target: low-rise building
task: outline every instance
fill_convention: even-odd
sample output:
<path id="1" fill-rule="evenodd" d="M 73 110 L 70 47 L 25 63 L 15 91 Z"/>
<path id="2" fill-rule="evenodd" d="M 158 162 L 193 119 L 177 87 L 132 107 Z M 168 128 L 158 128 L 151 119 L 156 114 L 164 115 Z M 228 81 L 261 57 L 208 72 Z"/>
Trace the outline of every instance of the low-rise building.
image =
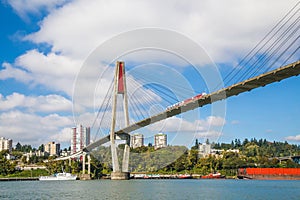
<path id="1" fill-rule="evenodd" d="M 65 157 L 71 155 L 71 151 L 65 150 L 64 150 L 60 152 L 60 156 L 63 157 Z"/>
<path id="2" fill-rule="evenodd" d="M 48 152 L 42 152 L 43 151 L 39 150 L 32 152 L 32 151 L 25 153 L 22 155 L 26 157 L 26 161 L 28 162 L 29 161 L 31 157 L 35 156 L 40 157 L 45 156 L 45 154 L 46 153 L 46 155 L 50 155 L 49 154 Z"/>
<path id="3" fill-rule="evenodd" d="M 60 145 L 58 142 L 57 144 L 53 141 L 54 142 L 50 142 L 44 145 L 44 151 L 48 153 L 50 156 L 59 155 L 60 149 Z"/>
<path id="4" fill-rule="evenodd" d="M 200 142 L 199 146 L 198 150 L 199 148 L 199 150 L 198 154 L 200 158 L 208 156 L 210 153 L 211 155 L 211 144 L 207 144 L 205 143 L 201 144 Z"/>

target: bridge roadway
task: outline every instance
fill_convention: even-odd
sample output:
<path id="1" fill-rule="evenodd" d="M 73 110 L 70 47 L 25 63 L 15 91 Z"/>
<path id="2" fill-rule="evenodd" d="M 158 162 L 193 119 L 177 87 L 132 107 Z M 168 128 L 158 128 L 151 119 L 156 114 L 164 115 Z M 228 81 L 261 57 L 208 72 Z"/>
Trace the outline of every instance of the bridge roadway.
<path id="1" fill-rule="evenodd" d="M 232 96 L 260 87 L 270 84 L 274 82 L 278 82 L 289 77 L 296 76 L 300 74 L 300 59 L 298 61 L 263 74 L 233 85 L 223 89 L 217 91 L 207 95 L 202 96 L 202 98 L 194 100 L 182 105 L 165 111 L 158 114 L 137 122 L 122 129 L 115 132 L 119 139 L 128 139 L 129 133 L 136 130 L 159 121 L 166 119 L 184 112 L 186 112 L 205 105 L 208 104 L 225 99 Z M 110 141 L 110 135 L 108 135 L 87 146 L 83 151 L 89 151 L 105 143 Z"/>

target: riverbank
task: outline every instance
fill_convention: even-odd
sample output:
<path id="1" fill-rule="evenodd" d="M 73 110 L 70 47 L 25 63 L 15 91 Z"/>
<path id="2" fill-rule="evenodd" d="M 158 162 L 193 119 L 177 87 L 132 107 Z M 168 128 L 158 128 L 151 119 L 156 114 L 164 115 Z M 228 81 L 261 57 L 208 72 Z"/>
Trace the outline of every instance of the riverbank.
<path id="1" fill-rule="evenodd" d="M 10 177 L 6 178 L 0 178 L 0 181 L 38 181 L 39 179 L 39 177 Z"/>

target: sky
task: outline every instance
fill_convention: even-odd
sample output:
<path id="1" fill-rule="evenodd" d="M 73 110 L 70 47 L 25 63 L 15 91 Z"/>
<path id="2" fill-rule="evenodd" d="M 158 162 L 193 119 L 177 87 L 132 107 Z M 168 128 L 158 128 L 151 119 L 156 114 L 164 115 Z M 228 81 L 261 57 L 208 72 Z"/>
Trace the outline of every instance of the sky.
<path id="1" fill-rule="evenodd" d="M 146 93 L 150 98 L 144 98 L 144 104 L 149 103 L 148 115 L 155 109 L 163 111 L 168 104 L 160 95 L 146 89 L 142 84 L 157 83 L 171 90 L 181 100 L 203 91 L 209 93 L 214 85 L 222 81 L 225 75 L 233 69 L 237 64 L 297 2 L 297 0 L 274 0 L 271 6 L 269 0 L 242 1 L 238 0 L 219 1 L 215 0 L 193 0 L 185 2 L 175 1 L 123 1 L 47 0 L 43 1 L 33 0 L 2 0 L 0 7 L 0 63 L 0 136 L 13 139 L 14 145 L 19 142 L 37 147 L 50 141 L 56 141 L 66 147 L 70 145 L 71 134 L 69 129 L 79 123 L 88 126 L 92 125 L 100 105 L 112 80 L 113 74 L 113 63 L 119 59 L 124 60 L 127 65 L 130 95 L 136 95 L 137 100 L 130 100 L 132 104 L 141 102 Z M 163 132 L 168 133 L 168 141 L 172 144 L 191 145 L 196 137 L 201 141 L 208 138 L 216 142 L 230 142 L 236 138 L 265 138 L 270 141 L 286 141 L 300 145 L 300 77 L 292 77 L 285 80 L 232 97 L 224 101 L 195 110 L 153 125 L 140 131 L 148 136 L 147 142 L 151 142 L 154 133 Z M 192 88 L 192 93 L 180 91 L 175 84 Z M 294 56 L 294 61 L 299 59 L 299 52 Z"/>

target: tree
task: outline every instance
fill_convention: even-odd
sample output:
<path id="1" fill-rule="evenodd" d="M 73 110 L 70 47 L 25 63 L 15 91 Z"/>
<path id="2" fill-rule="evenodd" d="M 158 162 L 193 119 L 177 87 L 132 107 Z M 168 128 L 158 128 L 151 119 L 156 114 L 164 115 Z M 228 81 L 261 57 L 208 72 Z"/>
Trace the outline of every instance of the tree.
<path id="1" fill-rule="evenodd" d="M 233 141 L 231 141 L 231 147 L 232 149 L 235 148 L 235 145 Z"/>
<path id="2" fill-rule="evenodd" d="M 92 155 L 91 157 L 91 175 L 93 179 L 96 179 L 100 178 L 103 174 L 102 175 L 103 170 L 103 166 L 101 162 L 93 157 Z"/>
<path id="3" fill-rule="evenodd" d="M 41 144 L 38 149 L 39 150 L 42 152 L 44 152 L 44 144 Z"/>
<path id="4" fill-rule="evenodd" d="M 190 149 L 198 149 L 199 145 L 198 139 L 196 139 L 195 141 L 195 145 Z"/>
<path id="5" fill-rule="evenodd" d="M 0 175 L 6 176 L 7 175 L 11 174 L 15 172 L 15 164 L 10 162 L 11 161 L 7 160 L 5 156 L 6 152 L 7 151 L 2 151 L 0 154 Z"/>
<path id="6" fill-rule="evenodd" d="M 210 144 L 208 137 L 206 140 L 206 144 Z"/>
<path id="7" fill-rule="evenodd" d="M 244 146 L 249 143 L 249 140 L 246 138 L 243 142 L 242 146 L 243 145 Z"/>
<path id="8" fill-rule="evenodd" d="M 22 151 L 22 145 L 18 142 L 16 145 L 16 151 Z"/>

